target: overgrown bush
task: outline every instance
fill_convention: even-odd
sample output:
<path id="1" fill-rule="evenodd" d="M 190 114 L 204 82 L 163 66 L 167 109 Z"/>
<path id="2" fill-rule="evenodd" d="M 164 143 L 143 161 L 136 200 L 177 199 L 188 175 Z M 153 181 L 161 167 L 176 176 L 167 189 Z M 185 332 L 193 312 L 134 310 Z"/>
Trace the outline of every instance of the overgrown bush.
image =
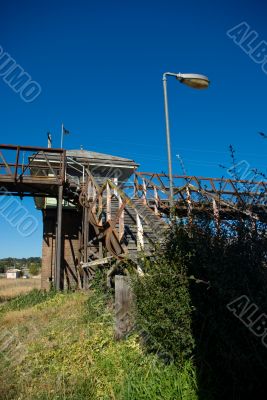
<path id="1" fill-rule="evenodd" d="M 145 267 L 145 276 L 137 278 L 135 282 L 137 325 L 140 331 L 145 333 L 145 343 L 148 350 L 164 352 L 172 356 L 175 362 L 180 364 L 193 353 L 198 375 L 198 381 L 200 389 L 199 396 L 201 400 L 214 399 L 235 399 L 258 398 L 265 383 L 267 368 L 267 350 L 261 342 L 260 338 L 254 335 L 226 306 L 243 294 L 259 307 L 261 313 L 267 313 L 266 270 L 267 243 L 266 242 L 266 226 L 240 217 L 237 220 L 222 224 L 219 231 L 210 218 L 196 218 L 193 223 L 185 225 L 178 223 L 174 225 L 162 254 L 157 256 L 155 260 L 147 261 Z"/>
<path id="2" fill-rule="evenodd" d="M 220 232 L 215 232 L 212 222 L 208 220 L 199 220 L 189 229 L 189 250 L 192 254 L 188 271 L 199 280 L 207 282 L 207 284 L 198 284 L 193 279 L 190 286 L 191 300 L 195 308 L 192 321 L 193 333 L 196 343 L 195 353 L 199 376 L 199 381 L 203 390 L 203 400 L 207 398 L 205 394 L 213 388 L 215 399 L 222 399 L 231 398 L 235 399 L 256 398 L 260 395 L 267 369 L 267 351 L 258 338 L 232 313 L 228 310 L 227 305 L 242 295 L 246 296 L 260 308 L 259 314 L 267 311 L 266 272 L 265 262 L 266 258 L 266 227 L 241 218 L 227 225 L 221 227 Z M 169 247 L 175 255 L 181 246 L 173 240 Z"/>
<path id="3" fill-rule="evenodd" d="M 139 276 L 133 279 L 133 285 L 136 298 L 136 326 L 144 344 L 147 349 L 156 353 L 167 361 L 174 360 L 179 364 L 183 364 L 185 360 L 189 358 L 193 351 L 194 343 L 191 331 L 192 307 L 190 300 L 189 285 L 187 270 L 188 259 L 190 258 L 190 254 L 184 253 L 180 253 L 179 260 L 173 261 L 168 259 L 164 254 L 155 258 L 152 262 L 146 261 L 144 266 L 145 276 Z"/>

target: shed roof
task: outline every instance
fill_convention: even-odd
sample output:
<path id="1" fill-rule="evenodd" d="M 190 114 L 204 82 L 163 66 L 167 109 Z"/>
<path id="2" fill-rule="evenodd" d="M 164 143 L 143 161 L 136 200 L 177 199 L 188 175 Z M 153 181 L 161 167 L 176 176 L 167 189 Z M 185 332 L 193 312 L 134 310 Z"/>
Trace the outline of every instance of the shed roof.
<path id="1" fill-rule="evenodd" d="M 67 150 L 66 152 L 68 157 L 69 156 L 83 158 L 87 158 L 89 159 L 94 158 L 104 160 L 116 160 L 123 161 L 134 162 L 133 160 L 123 157 L 115 156 L 108 154 L 95 152 L 82 149 L 78 149 L 80 150 Z"/>
<path id="2" fill-rule="evenodd" d="M 7 273 L 12 273 L 21 272 L 21 270 L 14 268 L 12 269 L 10 269 L 5 272 Z"/>
<path id="3" fill-rule="evenodd" d="M 85 161 L 89 161 L 89 163 L 99 163 L 118 164 L 130 166 L 136 166 L 134 167 L 140 166 L 134 160 L 123 157 L 116 156 L 108 154 L 91 151 L 81 149 L 79 150 L 67 150 L 66 152 L 66 156 L 74 158 L 78 158 Z"/>

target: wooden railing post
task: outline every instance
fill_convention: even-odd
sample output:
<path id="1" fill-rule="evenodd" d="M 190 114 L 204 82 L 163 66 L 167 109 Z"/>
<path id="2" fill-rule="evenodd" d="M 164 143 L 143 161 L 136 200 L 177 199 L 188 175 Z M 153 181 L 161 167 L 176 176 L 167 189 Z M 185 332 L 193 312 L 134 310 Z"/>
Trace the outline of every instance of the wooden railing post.
<path id="1" fill-rule="evenodd" d="M 143 201 L 145 205 L 147 202 L 147 189 L 145 180 L 143 178 L 142 182 L 143 181 L 142 185 L 143 187 Z"/>
<path id="2" fill-rule="evenodd" d="M 120 215 L 119 218 L 119 240 L 121 240 L 123 238 L 124 234 L 124 210 L 123 210 Z M 122 205 L 122 199 L 120 195 L 119 194 L 118 200 L 119 198 L 119 209 Z"/>
<path id="3" fill-rule="evenodd" d="M 215 222 L 218 233 L 220 228 L 220 223 L 219 208 L 218 208 L 216 200 L 213 197 L 212 201 L 214 217 Z"/>
<path id="4" fill-rule="evenodd" d="M 107 182 L 106 190 L 107 202 L 107 212 L 106 210 L 107 217 L 107 221 L 110 221 L 111 219 L 111 191 L 109 183 Z"/>
<path id="5" fill-rule="evenodd" d="M 16 163 L 15 168 L 14 179 L 15 183 L 17 180 L 17 176 L 18 168 L 19 160 L 20 146 L 17 147 L 16 156 Z"/>
<path id="6" fill-rule="evenodd" d="M 158 209 L 159 205 L 158 191 L 157 190 L 156 186 L 154 186 L 154 202 L 155 200 L 154 211 L 157 216 L 159 213 Z"/>
<path id="7" fill-rule="evenodd" d="M 136 213 L 136 217 L 137 235 L 137 251 L 143 251 L 144 247 L 144 235 L 143 228 L 140 217 L 137 211 Z"/>

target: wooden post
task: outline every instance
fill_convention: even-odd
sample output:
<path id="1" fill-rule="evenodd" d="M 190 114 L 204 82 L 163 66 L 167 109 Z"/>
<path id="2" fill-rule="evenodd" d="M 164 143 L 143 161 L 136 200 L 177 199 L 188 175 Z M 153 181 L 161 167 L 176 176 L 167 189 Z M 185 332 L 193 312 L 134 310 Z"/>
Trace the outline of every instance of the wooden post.
<path id="1" fill-rule="evenodd" d="M 111 192 L 110 187 L 108 181 L 107 183 L 106 193 L 107 199 L 107 206 L 106 204 L 107 210 L 106 212 L 107 216 L 107 221 L 110 221 L 111 219 Z"/>
<path id="2" fill-rule="evenodd" d="M 118 186 L 118 179 L 119 178 L 115 177 L 113 179 L 114 184 L 117 186 Z M 117 189 L 114 188 L 113 192 L 115 196 L 118 196 L 118 192 Z"/>
<path id="3" fill-rule="evenodd" d="M 134 177 L 134 198 L 138 197 L 138 180 L 136 174 Z"/>
<path id="4" fill-rule="evenodd" d="M 147 204 L 147 189 L 145 180 L 143 178 L 142 182 L 143 180 L 142 186 L 143 184 L 143 200 L 144 204 Z"/>
<path id="5" fill-rule="evenodd" d="M 91 179 L 88 183 L 87 192 L 87 201 L 90 201 L 94 200 L 94 193 L 92 184 Z"/>
<path id="6" fill-rule="evenodd" d="M 55 273 L 56 278 L 55 287 L 56 285 L 56 290 L 62 290 L 64 285 L 62 273 L 63 273 L 62 262 L 62 213 L 63 191 L 63 186 L 61 185 L 58 190 L 57 207 L 57 219 L 56 240 L 56 275 Z"/>
<path id="7" fill-rule="evenodd" d="M 213 197 L 212 202 L 214 215 L 215 223 L 217 229 L 217 233 L 219 233 L 220 227 L 220 218 L 219 209 L 216 201 Z"/>
<path id="8" fill-rule="evenodd" d="M 83 255 L 83 262 L 86 263 L 88 262 L 88 249 L 89 229 L 88 213 L 88 209 L 86 206 L 83 211 L 84 215 L 83 216 L 83 250 L 84 248 Z M 88 289 L 88 275 L 86 271 L 84 269 L 83 274 L 83 287 L 84 289 Z M 79 274 L 79 269 L 77 270 L 78 274 Z"/>
<path id="9" fill-rule="evenodd" d="M 124 234 L 124 209 L 120 215 L 119 220 L 119 240 L 121 240 L 123 238 Z M 122 205 L 122 200 L 120 194 L 119 197 L 119 209 Z"/>
<path id="10" fill-rule="evenodd" d="M 94 186 L 92 186 L 92 198 L 94 203 L 95 201 L 95 200 L 97 196 L 96 190 Z M 96 210 L 96 204 L 94 204 L 92 208 L 92 213 L 95 214 Z"/>
<path id="11" fill-rule="evenodd" d="M 119 340 L 126 336 L 132 329 L 134 325 L 133 316 L 133 295 L 132 290 L 129 283 L 129 278 L 125 276 L 115 275 L 115 339 Z"/>
<path id="12" fill-rule="evenodd" d="M 154 207 L 154 211 L 156 215 L 159 215 L 158 209 L 159 203 L 158 192 L 156 186 L 154 186 L 154 200 L 155 204 Z"/>
<path id="13" fill-rule="evenodd" d="M 193 221 L 192 216 L 192 204 L 190 191 L 188 186 L 186 186 L 186 198 L 188 209 L 187 207 L 188 215 L 189 224 L 192 224 Z"/>
<path id="14" fill-rule="evenodd" d="M 140 217 L 138 213 L 136 211 L 136 218 L 137 236 L 137 251 L 142 251 L 144 248 L 144 235 L 142 223 Z"/>

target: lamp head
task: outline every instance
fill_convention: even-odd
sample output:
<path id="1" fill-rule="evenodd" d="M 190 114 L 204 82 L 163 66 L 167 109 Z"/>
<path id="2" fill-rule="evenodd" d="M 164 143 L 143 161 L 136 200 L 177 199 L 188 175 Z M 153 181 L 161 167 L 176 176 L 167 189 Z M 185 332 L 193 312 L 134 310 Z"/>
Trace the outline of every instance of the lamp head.
<path id="1" fill-rule="evenodd" d="M 182 74 L 180 73 L 176 75 L 177 80 L 186 85 L 195 89 L 205 89 L 209 87 L 210 82 L 208 78 L 208 77 L 198 74 Z"/>

